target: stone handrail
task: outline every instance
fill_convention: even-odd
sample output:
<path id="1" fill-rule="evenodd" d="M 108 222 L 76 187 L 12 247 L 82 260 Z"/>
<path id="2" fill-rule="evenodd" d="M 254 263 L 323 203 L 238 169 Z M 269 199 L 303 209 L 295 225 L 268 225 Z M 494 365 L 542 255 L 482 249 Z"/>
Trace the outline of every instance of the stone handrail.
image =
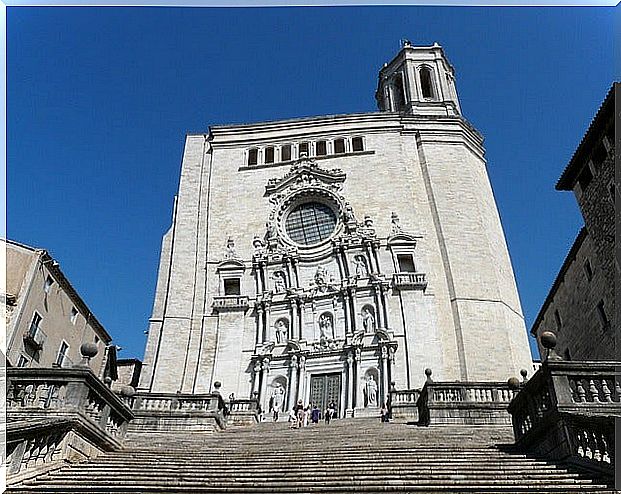
<path id="1" fill-rule="evenodd" d="M 243 309 L 247 309 L 249 306 L 249 297 L 242 295 L 228 295 L 224 296 L 215 296 L 213 300 L 213 308 L 216 310 Z"/>
<path id="2" fill-rule="evenodd" d="M 524 384 L 507 409 L 511 415 L 516 444 L 524 449 L 549 458 L 571 462 L 587 468 L 612 471 L 614 458 L 614 421 L 614 417 L 621 417 L 621 362 L 585 362 L 554 360 L 547 360 L 529 381 Z"/>
<path id="3" fill-rule="evenodd" d="M 110 451 L 122 447 L 122 439 L 126 432 L 128 423 L 135 416 L 119 397 L 98 379 L 88 367 L 68 368 L 7 368 L 6 404 L 7 408 L 7 454 L 10 461 L 7 469 L 9 476 L 21 473 L 32 466 L 45 467 L 57 460 L 65 459 L 68 451 L 77 449 L 73 443 L 88 440 L 92 447 L 82 455 L 87 457 L 98 451 Z M 61 428 L 56 422 L 60 420 L 64 424 Z"/>
<path id="4" fill-rule="evenodd" d="M 242 399 L 232 398 L 229 403 L 229 410 L 227 418 L 227 424 L 234 425 L 253 425 L 259 421 L 259 404 L 258 399 Z"/>
<path id="5" fill-rule="evenodd" d="M 408 272 L 393 273 L 393 287 L 400 289 L 425 289 L 427 286 L 426 273 Z"/>
<path id="6" fill-rule="evenodd" d="M 427 381 L 422 389 L 417 403 L 420 423 L 427 425 L 431 423 L 510 423 L 510 418 L 506 411 L 507 406 L 517 392 L 510 389 L 508 383 L 496 382 L 439 382 Z"/>
<path id="7" fill-rule="evenodd" d="M 231 414 L 238 412 L 254 412 L 258 413 L 258 400 L 254 399 L 232 399 L 230 402 L 229 409 Z"/>
<path id="8" fill-rule="evenodd" d="M 202 394 L 198 395 L 182 394 L 150 393 L 138 393 L 130 398 L 126 398 L 126 402 L 131 403 L 133 411 L 146 411 L 150 410 L 157 411 L 210 411 L 217 412 L 223 408 L 222 397 L 216 394 Z"/>
<path id="9" fill-rule="evenodd" d="M 417 403 L 421 390 L 419 389 L 415 389 L 401 390 L 391 389 L 389 396 L 389 414 L 390 418 L 396 421 L 418 422 L 419 418 L 418 413 Z"/>
<path id="10" fill-rule="evenodd" d="M 126 404 L 132 408 L 135 418 L 130 425 L 130 433 L 169 432 L 212 432 L 226 428 L 226 404 L 219 393 L 199 394 L 165 393 L 155 393 L 139 392 L 124 398 Z"/>

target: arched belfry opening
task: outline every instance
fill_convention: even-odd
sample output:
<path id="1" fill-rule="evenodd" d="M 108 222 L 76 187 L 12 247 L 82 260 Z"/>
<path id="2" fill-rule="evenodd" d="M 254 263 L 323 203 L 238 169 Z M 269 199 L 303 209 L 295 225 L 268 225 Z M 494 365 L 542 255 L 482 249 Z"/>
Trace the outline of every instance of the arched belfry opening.
<path id="1" fill-rule="evenodd" d="M 430 115 L 445 116 L 460 115 L 461 111 L 455 85 L 455 73 L 441 46 L 435 43 L 431 46 L 413 46 L 408 42 L 404 42 L 402 48 L 397 55 L 380 70 L 376 95 L 377 104 L 380 111 L 405 113 L 415 115 Z"/>

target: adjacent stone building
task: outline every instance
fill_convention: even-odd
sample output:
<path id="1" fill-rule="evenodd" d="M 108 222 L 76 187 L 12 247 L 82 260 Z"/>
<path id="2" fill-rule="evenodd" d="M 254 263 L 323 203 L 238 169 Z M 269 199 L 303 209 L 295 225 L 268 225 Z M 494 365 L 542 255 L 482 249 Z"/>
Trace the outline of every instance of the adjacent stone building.
<path id="1" fill-rule="evenodd" d="M 44 250 L 31 247 L 9 240 L 1 240 L 6 250 L 6 278 L 7 358 L 9 367 L 69 367 L 81 361 L 80 347 L 83 342 L 94 342 L 99 350 L 89 365 L 102 378 L 107 364 L 117 356 L 113 347 L 109 348 L 111 337 L 90 310 L 65 276 L 56 261 Z"/>
<path id="2" fill-rule="evenodd" d="M 615 82 L 609 92 L 557 184 L 556 190 L 573 191 L 585 222 L 568 254 L 552 287 L 530 331 L 538 340 L 542 332 L 547 330 L 556 333 L 558 341 L 556 352 L 567 360 L 618 360 L 617 342 L 619 338 L 614 293 L 614 278 L 619 272 L 619 265 L 614 262 L 614 245 L 615 239 L 614 210 L 616 189 L 614 171 L 615 137 L 615 106 L 621 85 Z"/>
<path id="3" fill-rule="evenodd" d="M 299 400 L 324 406 L 333 401 L 340 416 L 360 416 L 375 412 L 386 400 L 391 381 L 397 389 L 420 388 L 425 380 L 424 370 L 431 367 L 435 379 L 446 381 L 503 381 L 532 366 L 525 325 L 507 247 L 486 167 L 482 137 L 461 114 L 454 71 L 440 46 L 414 47 L 407 42 L 393 60 L 380 70 L 376 96 L 379 112 L 314 117 L 240 125 L 213 126 L 207 133 L 187 136 L 171 227 L 163 239 L 157 288 L 139 387 L 141 391 L 176 393 L 206 393 L 220 380 L 224 396 L 259 397 L 264 411 L 271 407 L 289 408 Z"/>

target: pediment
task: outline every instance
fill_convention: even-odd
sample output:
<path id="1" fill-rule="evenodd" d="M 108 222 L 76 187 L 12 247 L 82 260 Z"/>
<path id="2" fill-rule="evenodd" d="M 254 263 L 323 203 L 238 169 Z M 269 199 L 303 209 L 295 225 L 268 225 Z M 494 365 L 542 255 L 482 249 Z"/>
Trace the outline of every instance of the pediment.
<path id="1" fill-rule="evenodd" d="M 398 233 L 390 235 L 387 240 L 387 245 L 409 245 L 414 247 L 417 241 L 417 237 L 411 234 L 402 231 Z"/>
<path id="2" fill-rule="evenodd" d="M 318 166 L 314 159 L 302 158 L 295 163 L 287 174 L 280 178 L 274 178 L 269 180 L 266 186 L 266 194 L 271 195 L 287 189 L 296 189 L 302 187 L 317 185 L 329 186 L 339 188 L 346 178 L 346 174 L 340 169 L 325 169 Z"/>
<path id="3" fill-rule="evenodd" d="M 245 268 L 244 264 L 241 260 L 237 259 L 226 259 L 218 264 L 217 271 L 223 271 L 244 270 Z"/>

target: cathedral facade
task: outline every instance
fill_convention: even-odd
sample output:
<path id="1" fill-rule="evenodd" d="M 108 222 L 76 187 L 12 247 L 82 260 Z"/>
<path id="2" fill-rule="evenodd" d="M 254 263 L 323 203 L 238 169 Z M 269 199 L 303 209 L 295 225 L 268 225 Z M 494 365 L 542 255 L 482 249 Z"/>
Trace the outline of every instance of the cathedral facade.
<path id="1" fill-rule="evenodd" d="M 362 416 L 376 411 L 386 400 L 392 382 L 396 389 L 420 388 L 425 380 L 424 369 L 431 368 L 436 381 L 503 381 L 531 367 L 531 355 L 511 263 L 486 168 L 482 137 L 461 114 L 453 69 L 440 46 L 416 47 L 406 43 L 394 59 L 380 70 L 376 96 L 379 112 L 325 116 L 240 125 L 212 126 L 207 134 L 187 136 L 171 228 L 163 239 L 158 281 L 139 390 L 157 393 L 208 393 L 219 380 L 224 396 L 258 397 L 264 411 L 275 405 L 288 410 L 299 400 L 325 408 L 332 401 L 340 416 Z"/>

